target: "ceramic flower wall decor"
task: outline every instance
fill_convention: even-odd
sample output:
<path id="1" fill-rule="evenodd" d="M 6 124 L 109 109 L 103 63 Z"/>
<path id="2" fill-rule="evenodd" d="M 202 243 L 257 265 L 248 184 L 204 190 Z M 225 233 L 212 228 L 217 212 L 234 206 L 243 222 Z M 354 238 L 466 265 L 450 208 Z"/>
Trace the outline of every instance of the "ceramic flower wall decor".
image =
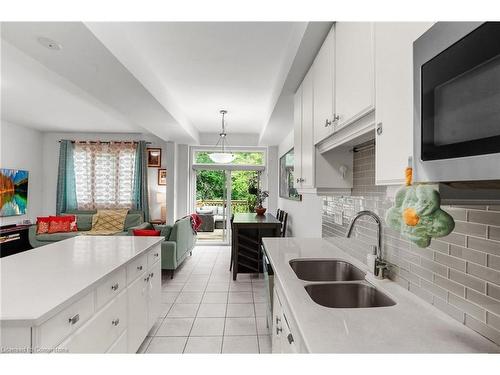
<path id="1" fill-rule="evenodd" d="M 418 246 L 423 248 L 429 246 L 432 238 L 442 237 L 447 235 L 453 231 L 455 224 L 453 218 L 447 213 L 440 208 L 440 195 L 432 186 L 422 185 L 415 186 L 406 186 L 402 188 L 397 192 L 394 206 L 387 211 L 386 218 L 386 223 L 393 229 L 398 231 Z"/>

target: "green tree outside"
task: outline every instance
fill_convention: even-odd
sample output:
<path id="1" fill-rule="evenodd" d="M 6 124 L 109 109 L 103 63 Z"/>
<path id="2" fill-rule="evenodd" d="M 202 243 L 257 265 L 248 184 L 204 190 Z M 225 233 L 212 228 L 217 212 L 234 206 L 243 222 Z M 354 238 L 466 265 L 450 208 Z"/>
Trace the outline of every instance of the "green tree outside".
<path id="1" fill-rule="evenodd" d="M 258 181 L 258 173 L 254 171 L 231 171 L 232 189 L 231 199 L 234 201 L 245 201 L 247 205 L 233 204 L 233 212 L 253 212 L 256 201 L 256 195 L 248 192 L 256 189 Z M 199 201 L 212 200 L 223 200 L 226 180 L 224 171 L 218 170 L 197 170 L 196 189 L 196 198 Z M 237 152 L 233 164 L 263 165 L 263 152 Z M 195 156 L 196 163 L 213 164 L 213 162 L 209 157 L 207 152 L 197 152 Z"/>

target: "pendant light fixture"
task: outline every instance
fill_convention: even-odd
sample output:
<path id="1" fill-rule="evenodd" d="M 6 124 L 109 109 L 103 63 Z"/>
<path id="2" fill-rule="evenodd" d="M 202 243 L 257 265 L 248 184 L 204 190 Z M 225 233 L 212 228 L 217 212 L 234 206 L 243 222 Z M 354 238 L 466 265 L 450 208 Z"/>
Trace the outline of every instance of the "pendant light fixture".
<path id="1" fill-rule="evenodd" d="M 220 152 L 214 152 L 209 154 L 210 159 L 216 163 L 221 164 L 226 164 L 231 162 L 235 159 L 235 155 L 230 152 L 227 152 L 226 149 L 227 140 L 226 139 L 227 135 L 225 131 L 225 114 L 227 114 L 227 110 L 220 110 L 222 117 L 222 130 L 220 134 L 219 133 L 220 138 L 215 146 L 216 148 L 220 146 Z"/>

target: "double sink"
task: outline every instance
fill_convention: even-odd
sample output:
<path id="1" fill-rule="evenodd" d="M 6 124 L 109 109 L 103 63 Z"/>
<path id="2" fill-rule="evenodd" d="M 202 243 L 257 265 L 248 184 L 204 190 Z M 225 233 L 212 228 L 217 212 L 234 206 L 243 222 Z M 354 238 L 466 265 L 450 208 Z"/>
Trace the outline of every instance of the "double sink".
<path id="1" fill-rule="evenodd" d="M 397 303 L 386 295 L 365 281 L 365 273 L 350 263 L 341 260 L 327 259 L 296 259 L 289 262 L 292 269 L 300 280 L 311 282 L 304 286 L 306 291 L 314 302 L 323 306 L 331 308 L 368 308 L 393 306 Z"/>

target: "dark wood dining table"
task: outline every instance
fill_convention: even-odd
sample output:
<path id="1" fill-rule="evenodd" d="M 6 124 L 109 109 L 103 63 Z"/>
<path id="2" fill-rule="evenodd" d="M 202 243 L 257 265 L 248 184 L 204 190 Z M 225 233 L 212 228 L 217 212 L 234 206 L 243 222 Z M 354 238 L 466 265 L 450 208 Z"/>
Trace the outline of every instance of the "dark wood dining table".
<path id="1" fill-rule="evenodd" d="M 233 280 L 236 280 L 238 273 L 259 273 L 263 272 L 262 257 L 262 237 L 279 237 L 281 234 L 281 223 L 276 217 L 271 214 L 257 215 L 254 213 L 235 213 L 232 225 L 232 244 L 231 242 Z"/>

